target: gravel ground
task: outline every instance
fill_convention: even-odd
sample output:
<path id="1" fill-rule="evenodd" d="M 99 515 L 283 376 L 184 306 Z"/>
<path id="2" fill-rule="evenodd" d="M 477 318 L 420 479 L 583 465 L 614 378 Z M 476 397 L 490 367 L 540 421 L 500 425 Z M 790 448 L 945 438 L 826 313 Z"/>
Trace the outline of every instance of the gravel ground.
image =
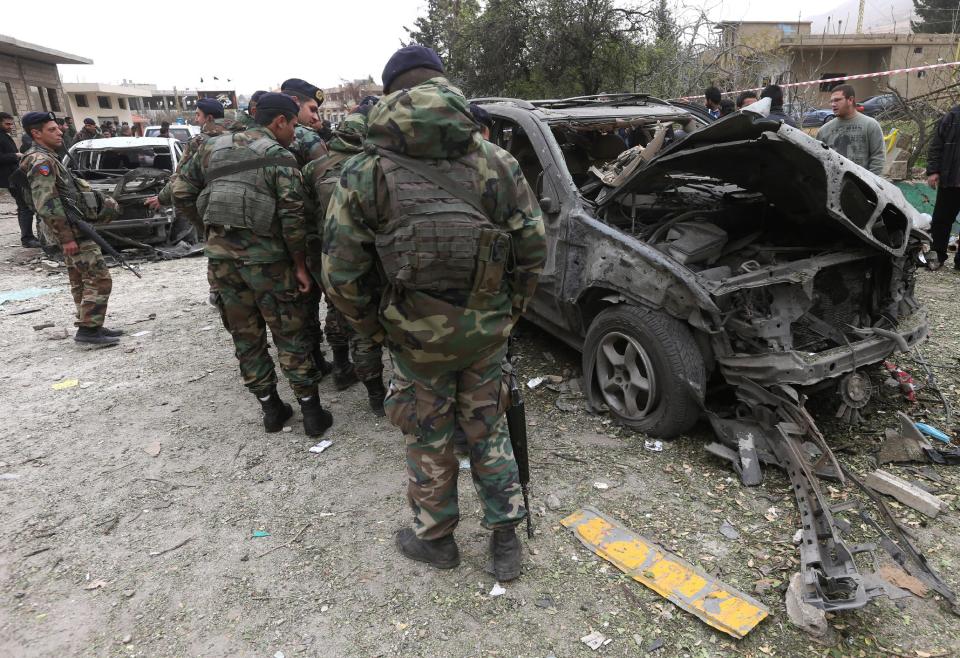
<path id="1" fill-rule="evenodd" d="M 335 416 L 330 450 L 311 455 L 297 415 L 289 433 L 264 436 L 257 404 L 240 384 L 231 344 L 207 298 L 203 258 L 142 264 L 143 280 L 116 268 L 108 322 L 128 331 L 119 348 L 89 349 L 63 337 L 73 333 L 69 290 L 63 269 L 41 264 L 38 252 L 19 248 L 13 204 L 0 202 L 0 293 L 32 287 L 52 288 L 51 295 L 0 304 L 0 394 L 5 412 L 0 417 L 0 656 L 98 655 L 119 656 L 510 656 L 642 655 L 677 656 L 933 656 L 960 655 L 960 621 L 934 597 L 875 601 L 858 612 L 829 617 L 836 636 L 824 645 L 788 624 L 782 593 L 799 560 L 792 540 L 798 521 L 787 479 L 769 468 L 763 486 L 747 490 L 724 464 L 701 450 L 710 433 L 705 424 L 656 453 L 644 449 L 644 437 L 618 429 L 604 417 L 557 409 L 558 394 L 544 386 L 528 393 L 536 537 L 527 546 L 525 573 L 500 596 L 490 596 L 494 581 L 485 571 L 487 536 L 468 474 L 461 474 L 462 522 L 457 533 L 464 564 L 445 573 L 400 558 L 392 544 L 393 533 L 408 522 L 402 440 L 389 425 L 369 413 L 361 386 L 339 393 L 325 380 L 321 395 Z M 740 642 L 715 631 L 589 553 L 558 522 L 587 503 L 769 605 L 771 616 Z M 930 307 L 933 334 L 925 351 L 949 400 L 960 409 L 958 272 L 921 273 L 920 296 Z M 861 474 L 871 469 L 871 454 L 899 409 L 944 428 L 938 398 L 926 389 L 914 408 L 880 385 L 863 426 L 854 431 L 824 420 L 821 426 L 842 460 Z M 924 482 L 948 501 L 947 511 L 931 521 L 895 504 L 895 512 L 945 579 L 960 592 L 957 467 L 933 467 L 941 483 Z M 577 375 L 579 355 L 527 325 L 518 346 L 520 376 Z M 595 629 L 614 641 L 593 653 L 579 639 Z M 831 401 L 813 402 L 819 418 L 832 418 Z M 726 520 L 740 533 L 734 540 L 719 533 Z M 900 362 L 917 376 L 918 366 L 907 358 Z M 57 390 L 53 385 L 72 379 L 78 384 Z M 831 488 L 837 501 L 851 494 Z M 901 467 L 892 472 L 919 480 Z"/>

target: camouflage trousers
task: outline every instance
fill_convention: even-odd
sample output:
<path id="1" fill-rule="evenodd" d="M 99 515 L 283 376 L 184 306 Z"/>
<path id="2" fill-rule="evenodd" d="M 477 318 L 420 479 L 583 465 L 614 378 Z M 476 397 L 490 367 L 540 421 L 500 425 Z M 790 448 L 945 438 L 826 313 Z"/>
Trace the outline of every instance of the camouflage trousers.
<path id="1" fill-rule="evenodd" d="M 328 343 L 333 348 L 349 346 L 355 372 L 359 380 L 364 381 L 382 377 L 383 368 L 382 357 L 382 345 L 357 334 L 343 315 L 327 297 L 326 304 L 326 314 L 324 331 Z"/>
<path id="2" fill-rule="evenodd" d="M 388 418 L 404 433 L 408 476 L 408 499 L 414 514 L 414 528 L 419 538 L 430 540 L 452 534 L 459 520 L 457 485 L 459 466 L 454 451 L 454 434 L 457 429 L 465 435 L 469 446 L 472 479 L 483 508 L 483 526 L 489 528 L 513 527 L 524 519 L 527 513 L 523 503 L 517 467 L 509 437 L 505 413 L 508 405 L 509 395 L 502 368 L 506 348 L 463 369 L 428 378 L 420 376 L 394 355 L 395 376 L 388 390 L 385 406 Z"/>
<path id="3" fill-rule="evenodd" d="M 112 287 L 112 278 L 102 256 L 99 246 L 91 241 L 78 242 L 79 250 L 74 256 L 64 255 L 64 260 L 67 268 L 71 291 L 77 310 L 77 327 L 97 328 L 103 326 Z"/>
<path id="4" fill-rule="evenodd" d="M 277 384 L 274 362 L 268 352 L 267 331 L 268 325 L 277 350 L 280 367 L 298 398 L 312 395 L 316 390 L 318 378 L 309 344 L 304 333 L 306 321 L 302 296 L 297 290 L 293 266 L 288 262 L 245 264 L 232 260 L 210 260 L 208 264 L 208 278 L 215 285 L 218 292 L 219 309 L 224 326 L 231 333 L 244 385 L 261 398 Z"/>

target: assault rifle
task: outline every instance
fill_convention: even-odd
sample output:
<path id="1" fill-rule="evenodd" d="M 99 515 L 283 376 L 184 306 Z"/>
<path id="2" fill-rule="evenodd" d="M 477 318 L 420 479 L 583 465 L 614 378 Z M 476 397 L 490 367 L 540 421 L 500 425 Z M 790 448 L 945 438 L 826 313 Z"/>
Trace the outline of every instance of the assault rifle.
<path id="1" fill-rule="evenodd" d="M 516 375 L 511 369 L 508 374 L 511 405 L 506 414 L 511 444 L 518 467 L 519 477 L 524 503 L 527 513 L 526 522 L 528 538 L 533 539 L 533 533 L 528 486 L 530 478 L 527 432 L 524 403 Z"/>
<path id="2" fill-rule="evenodd" d="M 103 252 L 113 257 L 117 263 L 131 272 L 138 278 L 142 278 L 141 274 L 128 263 L 119 252 L 102 237 L 90 223 L 83 219 L 82 213 L 72 200 L 61 194 L 60 199 L 63 203 L 69 225 L 83 236 L 95 242 Z"/>

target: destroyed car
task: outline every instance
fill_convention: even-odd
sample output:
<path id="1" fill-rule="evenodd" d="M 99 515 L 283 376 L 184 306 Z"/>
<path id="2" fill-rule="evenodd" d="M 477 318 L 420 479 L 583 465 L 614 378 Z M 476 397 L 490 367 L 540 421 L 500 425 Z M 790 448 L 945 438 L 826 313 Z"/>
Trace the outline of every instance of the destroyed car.
<path id="1" fill-rule="evenodd" d="M 159 193 L 173 173 L 182 154 L 182 148 L 178 140 L 171 138 L 116 137 L 81 141 L 71 147 L 62 162 L 78 177 L 85 180 L 96 190 L 114 198 L 120 206 L 120 216 L 100 231 L 106 239 L 117 247 L 150 246 L 174 246 L 182 241 L 192 245 L 197 242 L 196 232 L 188 220 L 179 216 L 172 208 L 151 209 L 143 203 L 146 199 Z"/>
<path id="2" fill-rule="evenodd" d="M 731 462 L 745 484 L 756 485 L 762 481 L 761 464 L 777 465 L 789 476 L 801 517 L 800 550 L 803 601 L 826 610 L 856 609 L 885 590 L 875 574 L 861 574 L 853 555 L 879 547 L 955 606 L 957 599 L 906 537 L 881 500 L 838 462 L 805 405 L 806 395 L 826 388 L 836 391 L 840 415 L 854 421 L 873 390 L 865 369 L 922 342 L 929 331 L 925 310 L 913 295 L 918 256 L 928 238 L 914 227 L 918 216 L 896 187 L 836 153 L 802 131 L 768 118 L 769 98 L 707 125 L 683 109 L 644 95 L 623 94 L 537 102 L 499 98 L 475 99 L 494 118 L 490 139 L 513 154 L 540 201 L 547 238 L 547 261 L 525 318 L 582 352 L 584 391 L 590 408 L 608 411 L 619 423 L 655 437 L 674 438 L 706 416 L 719 439 L 706 450 Z M 856 485 L 858 494 L 878 510 L 876 516 L 851 501 L 836 507 L 822 493 L 821 480 Z M 843 536 L 854 524 L 833 515 L 859 513 L 857 527 L 871 527 L 871 542 L 846 543 Z"/>

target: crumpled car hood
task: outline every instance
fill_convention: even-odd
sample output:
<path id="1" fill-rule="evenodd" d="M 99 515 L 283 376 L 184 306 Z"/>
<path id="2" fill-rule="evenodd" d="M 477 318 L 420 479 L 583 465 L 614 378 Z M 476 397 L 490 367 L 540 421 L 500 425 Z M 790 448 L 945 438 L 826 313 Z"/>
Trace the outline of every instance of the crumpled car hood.
<path id="1" fill-rule="evenodd" d="M 837 153 L 801 130 L 750 112 L 738 112 L 715 122 L 670 145 L 637 170 L 618 187 L 605 190 L 596 200 L 601 207 L 626 193 L 650 193 L 676 186 L 678 175 L 704 176 L 734 184 L 748 191 L 761 193 L 780 211 L 802 221 L 805 216 L 817 220 L 826 215 L 873 247 L 896 256 L 903 256 L 911 230 L 917 223 L 918 213 L 905 199 L 898 188 Z"/>

